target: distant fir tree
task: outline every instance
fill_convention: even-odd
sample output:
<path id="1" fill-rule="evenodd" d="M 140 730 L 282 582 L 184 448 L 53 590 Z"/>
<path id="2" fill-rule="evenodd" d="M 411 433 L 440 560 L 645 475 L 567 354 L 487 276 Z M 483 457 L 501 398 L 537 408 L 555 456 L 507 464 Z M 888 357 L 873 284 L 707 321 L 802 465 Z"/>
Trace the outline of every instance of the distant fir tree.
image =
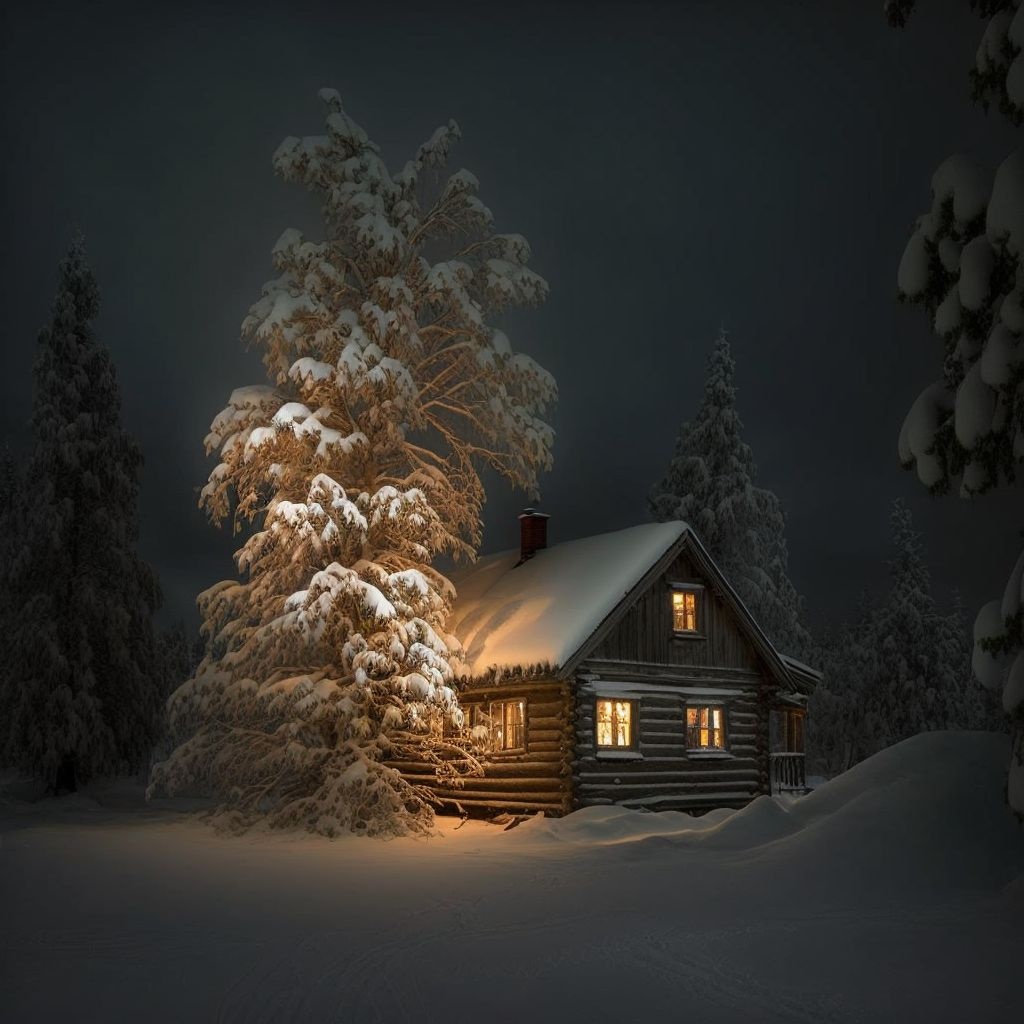
<path id="1" fill-rule="evenodd" d="M 969 689 L 968 650 L 966 635 L 960 634 L 956 622 L 938 610 L 931 591 L 930 573 L 922 557 L 920 534 L 914 530 L 910 509 L 899 499 L 893 505 L 890 519 L 892 556 L 889 563 L 890 585 L 888 596 L 872 616 L 870 635 L 872 661 L 870 675 L 865 680 L 861 703 L 863 734 L 861 748 L 865 756 L 921 732 L 949 728 L 975 728 L 981 725 L 981 706 Z"/>
<path id="2" fill-rule="evenodd" d="M 165 699 L 185 681 L 193 675 L 201 659 L 202 649 L 199 637 L 190 637 L 182 621 L 178 620 L 159 634 L 160 661 L 165 670 L 163 693 Z"/>
<path id="3" fill-rule="evenodd" d="M 990 728 L 993 720 L 970 676 L 970 641 L 961 609 L 948 614 L 939 610 L 932 594 L 930 574 L 922 556 L 920 535 L 913 527 L 911 513 L 903 502 L 895 501 L 891 514 L 890 587 L 881 603 L 863 596 L 856 617 L 826 641 L 819 657 L 825 678 L 811 698 L 809 746 L 813 768 L 831 775 L 884 748 L 919 733 L 941 729 L 969 730 Z"/>
<path id="4" fill-rule="evenodd" d="M 18 511 L 20 546 L 9 569 L 10 597 L 17 611 L 11 626 L 11 681 L 3 716 L 7 723 L 6 761 L 46 782 L 52 790 L 73 789 L 91 776 L 137 770 L 147 762 L 159 719 L 161 665 L 151 619 L 160 599 L 156 577 L 136 554 L 140 450 L 121 428 L 119 394 L 111 356 L 94 338 L 92 323 L 98 312 L 98 289 L 86 260 L 83 242 L 77 237 L 61 264 L 51 323 L 40 334 L 34 370 L 33 434 Z"/>
<path id="5" fill-rule="evenodd" d="M 657 521 L 684 520 L 693 527 L 761 626 L 782 652 L 807 658 L 811 639 L 801 620 L 801 600 L 788 576 L 788 553 L 785 535 L 785 517 L 779 500 L 773 492 L 755 486 L 756 469 L 750 447 L 742 440 L 742 424 L 736 408 L 735 364 L 724 330 L 717 338 L 708 365 L 703 398 L 694 421 L 683 424 L 676 442 L 675 453 L 662 480 L 650 491 L 649 509 Z"/>
<path id="6" fill-rule="evenodd" d="M 809 701 L 806 736 L 808 769 L 810 773 L 832 777 L 852 766 L 862 755 L 864 743 L 860 704 L 865 681 L 871 674 L 873 644 L 871 636 L 872 600 L 866 593 L 861 595 L 855 615 L 836 629 L 826 629 L 816 645 L 812 660 L 822 673 L 822 680 L 815 688 Z"/>

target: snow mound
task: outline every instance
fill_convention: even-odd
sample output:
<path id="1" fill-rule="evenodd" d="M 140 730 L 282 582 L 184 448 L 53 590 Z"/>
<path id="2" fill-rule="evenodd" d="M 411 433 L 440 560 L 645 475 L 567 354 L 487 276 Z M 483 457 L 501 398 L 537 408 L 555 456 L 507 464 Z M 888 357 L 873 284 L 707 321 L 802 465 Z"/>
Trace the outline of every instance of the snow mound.
<path id="1" fill-rule="evenodd" d="M 761 796 L 739 811 L 718 810 L 696 818 L 680 812 L 642 812 L 615 806 L 586 808 L 561 819 L 532 819 L 508 835 L 511 842 L 555 842 L 583 847 L 673 846 L 682 862 L 702 850 L 736 854 L 757 861 L 774 877 L 813 888 L 834 889 L 837 882 L 876 891 L 897 885 L 905 889 L 1002 889 L 1024 873 L 1024 831 L 1006 806 L 1004 796 L 1009 739 L 1001 734 L 973 732 L 932 732 L 913 737 L 876 755 L 800 799 Z"/>

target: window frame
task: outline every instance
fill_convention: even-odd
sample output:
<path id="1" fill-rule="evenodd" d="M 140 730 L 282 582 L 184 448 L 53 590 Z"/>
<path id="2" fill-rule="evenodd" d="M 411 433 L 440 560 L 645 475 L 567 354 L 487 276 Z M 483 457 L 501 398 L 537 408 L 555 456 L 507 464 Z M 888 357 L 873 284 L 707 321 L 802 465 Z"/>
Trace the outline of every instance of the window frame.
<path id="1" fill-rule="evenodd" d="M 478 701 L 463 706 L 464 712 L 468 712 L 463 728 L 469 734 L 476 726 L 486 726 L 488 733 L 487 756 L 525 754 L 528 749 L 528 701 L 526 697 L 507 697 L 493 700 Z M 520 705 L 522 709 L 521 744 L 509 747 L 498 747 L 494 745 L 494 727 L 495 709 L 512 704 Z M 501 725 L 503 740 L 505 733 L 505 720 L 503 712 Z"/>
<path id="2" fill-rule="evenodd" d="M 594 697 L 594 721 L 593 726 L 594 746 L 596 754 L 601 757 L 620 755 L 639 756 L 639 700 L 633 697 L 600 695 Z M 620 745 L 616 744 L 608 745 L 601 744 L 599 740 L 599 705 L 603 702 L 610 703 L 614 708 L 614 704 L 626 704 L 630 706 L 629 720 L 630 738 L 630 745 Z M 613 712 L 612 724 L 614 729 L 615 718 Z"/>
<path id="3" fill-rule="evenodd" d="M 702 583 L 677 581 L 669 584 L 669 599 L 673 638 L 684 639 L 705 639 L 704 626 L 704 601 L 703 597 L 705 589 Z M 678 593 L 691 593 L 694 597 L 694 630 L 676 628 L 675 605 L 674 595 Z"/>
<path id="4" fill-rule="evenodd" d="M 687 701 L 684 708 L 683 722 L 685 747 L 688 756 L 711 757 L 731 756 L 729 749 L 728 704 L 718 701 Z M 717 727 L 713 726 L 713 713 L 717 711 L 721 714 L 721 723 L 717 730 L 721 733 L 722 746 L 691 746 L 689 716 L 691 711 L 696 711 L 698 716 L 697 724 L 693 728 L 699 733 L 703 727 L 708 733 L 712 740 Z M 700 722 L 700 711 L 708 711 L 709 725 L 701 727 Z"/>

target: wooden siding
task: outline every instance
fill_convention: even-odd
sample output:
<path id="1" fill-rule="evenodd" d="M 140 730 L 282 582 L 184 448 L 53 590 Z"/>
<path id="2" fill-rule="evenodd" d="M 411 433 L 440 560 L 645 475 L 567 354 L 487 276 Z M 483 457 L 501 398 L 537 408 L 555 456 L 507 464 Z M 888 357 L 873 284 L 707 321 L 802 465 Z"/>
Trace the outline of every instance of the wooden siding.
<path id="1" fill-rule="evenodd" d="M 427 785 L 434 793 L 442 811 L 470 811 L 543 812 L 554 815 L 568 814 L 572 803 L 571 752 L 573 732 L 572 697 L 569 685 L 563 681 L 548 679 L 525 682 L 493 683 L 466 689 L 459 695 L 463 708 L 492 701 L 521 699 L 525 701 L 525 751 L 493 754 L 485 759 L 484 778 L 469 778 L 462 789 L 443 788 L 432 781 L 433 771 L 427 763 L 393 763 L 410 782 Z"/>
<path id="2" fill-rule="evenodd" d="M 766 689 L 759 677 L 745 674 L 730 681 L 725 673 L 688 678 L 662 676 L 655 681 L 636 666 L 628 673 L 623 665 L 612 677 L 590 673 L 578 681 L 576 693 L 576 757 L 573 763 L 574 807 L 614 803 L 629 807 L 696 810 L 743 806 L 758 794 L 769 792 L 768 742 Z M 637 701 L 637 759 L 604 757 L 595 744 L 595 700 L 617 696 Z M 720 704 L 725 707 L 726 755 L 688 752 L 686 746 L 685 710 L 688 703 Z"/>
<path id="3" fill-rule="evenodd" d="M 724 668 L 758 669 L 760 659 L 743 633 L 732 610 L 707 585 L 684 552 L 631 606 L 611 631 L 588 657 L 605 658 L 683 666 L 714 666 Z M 698 636 L 678 636 L 672 631 L 671 584 L 688 582 L 704 586 L 699 596 Z"/>

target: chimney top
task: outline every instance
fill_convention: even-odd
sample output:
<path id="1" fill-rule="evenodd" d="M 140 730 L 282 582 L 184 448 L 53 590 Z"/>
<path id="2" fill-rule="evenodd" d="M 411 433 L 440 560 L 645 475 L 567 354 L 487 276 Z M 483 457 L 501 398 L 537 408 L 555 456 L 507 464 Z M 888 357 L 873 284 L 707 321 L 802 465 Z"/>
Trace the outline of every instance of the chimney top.
<path id="1" fill-rule="evenodd" d="M 533 556 L 538 551 L 547 547 L 547 526 L 548 514 L 537 512 L 533 507 L 528 507 L 518 516 L 521 530 L 521 555 L 519 565 Z"/>

